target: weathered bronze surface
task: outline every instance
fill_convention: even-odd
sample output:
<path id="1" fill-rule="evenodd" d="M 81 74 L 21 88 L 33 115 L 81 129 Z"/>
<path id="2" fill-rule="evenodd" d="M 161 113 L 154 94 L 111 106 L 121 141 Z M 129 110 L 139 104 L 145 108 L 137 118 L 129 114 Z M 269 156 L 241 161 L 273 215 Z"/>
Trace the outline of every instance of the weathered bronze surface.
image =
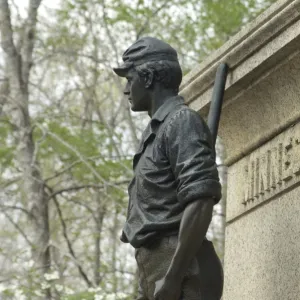
<path id="1" fill-rule="evenodd" d="M 151 119 L 143 134 L 139 148 L 133 159 L 134 176 L 128 188 L 129 200 L 127 219 L 120 240 L 130 243 L 136 250 L 136 258 L 139 269 L 139 300 L 185 300 L 190 299 L 217 300 L 221 298 L 223 283 L 222 267 L 211 242 L 207 240 L 205 236 L 212 217 L 213 206 L 221 199 L 221 190 L 215 160 L 213 139 L 207 125 L 197 113 L 184 104 L 184 99 L 178 95 L 179 88 L 182 78 L 182 73 L 175 50 L 165 42 L 151 37 L 140 38 L 123 53 L 124 64 L 114 70 L 118 76 L 126 77 L 127 82 L 124 92 L 128 97 L 132 111 L 147 111 Z"/>

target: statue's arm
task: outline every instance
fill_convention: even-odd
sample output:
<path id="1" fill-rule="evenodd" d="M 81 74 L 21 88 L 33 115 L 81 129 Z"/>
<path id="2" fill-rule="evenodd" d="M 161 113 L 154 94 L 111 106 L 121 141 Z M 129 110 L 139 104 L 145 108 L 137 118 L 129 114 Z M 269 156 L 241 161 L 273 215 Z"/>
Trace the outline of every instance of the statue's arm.
<path id="1" fill-rule="evenodd" d="M 156 282 L 155 292 L 154 294 L 155 300 L 175 300 L 179 299 L 182 291 L 182 284 L 184 277 L 203 241 L 212 218 L 213 204 L 214 206 L 215 201 L 209 198 L 205 199 L 196 200 L 188 204 L 184 211 L 180 226 L 178 241 L 177 247 L 167 272 L 163 278 Z"/>
<path id="2" fill-rule="evenodd" d="M 218 202 L 221 197 L 221 186 L 219 180 L 214 154 L 212 137 L 207 126 L 198 114 L 189 110 L 182 110 L 173 117 L 166 128 L 165 139 L 166 154 L 169 161 L 177 184 L 177 198 L 179 202 L 184 208 L 179 230 L 178 244 L 167 272 L 161 280 L 157 281 L 154 295 L 156 300 L 176 300 L 180 297 L 182 281 L 190 266 L 195 255 L 200 248 L 212 218 L 213 205 Z"/>
<path id="3" fill-rule="evenodd" d="M 174 255 L 166 275 L 166 280 L 173 282 L 178 282 L 178 280 L 181 282 L 197 252 L 200 248 L 205 236 L 212 218 L 213 207 L 215 203 L 213 199 L 200 199 L 192 202 L 193 203 L 188 204 L 184 211 L 180 226 L 178 241 L 178 244 Z"/>

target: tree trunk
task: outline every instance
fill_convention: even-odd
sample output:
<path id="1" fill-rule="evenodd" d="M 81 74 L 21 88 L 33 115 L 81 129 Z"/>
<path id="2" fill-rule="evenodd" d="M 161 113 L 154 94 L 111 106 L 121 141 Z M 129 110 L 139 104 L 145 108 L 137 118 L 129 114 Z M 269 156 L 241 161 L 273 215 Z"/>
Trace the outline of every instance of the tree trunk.
<path id="1" fill-rule="evenodd" d="M 94 280 L 95 284 L 98 288 L 101 282 L 101 275 L 100 271 L 101 263 L 101 238 L 102 228 L 104 217 L 106 212 L 105 208 L 101 202 L 100 196 L 101 196 L 100 192 L 97 191 L 95 197 L 95 202 L 97 206 L 96 214 L 96 218 L 95 222 L 96 222 L 95 243 L 95 255 L 94 276 Z"/>
<path id="2" fill-rule="evenodd" d="M 113 293 L 115 293 L 116 294 L 118 290 L 118 277 L 116 273 L 117 265 L 117 243 L 118 239 L 117 238 L 118 234 L 117 234 L 119 222 L 118 221 L 118 211 L 117 206 L 115 203 L 113 210 L 113 226 L 111 230 L 112 240 L 112 253 L 111 251 L 112 259 L 112 265 L 114 276 L 112 283 L 112 287 Z"/>
<path id="3" fill-rule="evenodd" d="M 35 38 L 35 33 L 37 18 L 37 10 L 40 4 L 40 1 L 31 0 L 29 4 L 28 17 L 22 46 L 20 54 L 16 49 L 13 38 L 13 31 L 11 22 L 10 9 L 7 0 L 0 0 L 0 19 L 1 43 L 2 48 L 5 54 L 5 60 L 7 68 L 10 91 L 10 97 L 8 103 L 12 111 L 11 121 L 14 125 L 16 130 L 17 146 L 17 160 L 23 175 L 23 194 L 27 204 L 28 208 L 32 215 L 30 222 L 32 226 L 32 232 L 30 236 L 33 245 L 32 252 L 32 256 L 38 273 L 41 274 L 41 279 L 50 267 L 49 232 L 48 205 L 44 191 L 44 186 L 39 166 L 36 159 L 35 146 L 32 133 L 32 129 L 29 111 L 29 99 L 28 86 L 30 70 L 32 63 L 32 55 Z M 50 290 L 46 290 L 46 294 L 45 299 L 51 299 Z"/>

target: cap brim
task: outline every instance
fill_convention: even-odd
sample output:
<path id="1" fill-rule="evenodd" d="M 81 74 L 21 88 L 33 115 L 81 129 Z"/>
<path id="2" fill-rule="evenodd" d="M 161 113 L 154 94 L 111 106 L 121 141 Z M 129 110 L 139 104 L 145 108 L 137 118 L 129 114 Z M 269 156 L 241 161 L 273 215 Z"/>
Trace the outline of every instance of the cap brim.
<path id="1" fill-rule="evenodd" d="M 132 68 L 133 64 L 134 63 L 126 63 L 121 66 L 116 68 L 113 68 L 113 70 L 118 76 L 122 77 L 126 77 L 127 74 L 130 69 Z"/>

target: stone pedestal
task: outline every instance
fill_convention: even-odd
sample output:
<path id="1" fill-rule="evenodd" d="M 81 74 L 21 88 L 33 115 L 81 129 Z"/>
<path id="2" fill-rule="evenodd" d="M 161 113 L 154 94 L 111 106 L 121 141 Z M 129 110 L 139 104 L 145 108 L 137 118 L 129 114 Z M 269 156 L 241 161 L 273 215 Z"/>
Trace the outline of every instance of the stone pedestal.
<path id="1" fill-rule="evenodd" d="M 279 1 L 245 28 L 203 63 L 184 78 L 181 93 L 192 107 L 205 116 L 207 115 L 216 68 L 220 62 L 228 62 L 230 69 L 219 133 L 227 150 L 228 180 L 225 250 L 225 277 L 224 300 L 300 300 L 300 0 L 296 1 Z"/>

